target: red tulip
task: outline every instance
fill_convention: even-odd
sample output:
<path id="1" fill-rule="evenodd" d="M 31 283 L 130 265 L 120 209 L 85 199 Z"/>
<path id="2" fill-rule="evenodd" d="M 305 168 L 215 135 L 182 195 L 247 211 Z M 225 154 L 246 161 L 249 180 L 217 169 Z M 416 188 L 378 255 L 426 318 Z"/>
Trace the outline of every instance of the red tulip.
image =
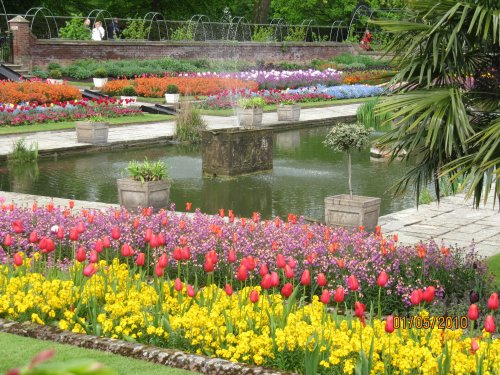
<path id="1" fill-rule="evenodd" d="M 111 231 L 111 236 L 114 240 L 118 240 L 121 236 L 120 229 L 117 227 L 113 227 Z"/>
<path id="2" fill-rule="evenodd" d="M 499 307 L 499 298 L 497 293 L 492 293 L 489 298 L 488 301 L 488 309 L 493 310 L 497 310 Z"/>
<path id="3" fill-rule="evenodd" d="M 272 272 L 271 275 L 271 281 L 272 287 L 278 287 L 280 284 L 279 276 L 276 272 Z"/>
<path id="4" fill-rule="evenodd" d="M 76 252 L 76 260 L 81 263 L 85 261 L 86 257 L 86 252 L 84 248 L 82 247 L 80 247 Z"/>
<path id="5" fill-rule="evenodd" d="M 97 263 L 98 261 L 98 253 L 94 250 L 93 249 L 90 253 L 89 258 L 90 263 Z"/>
<path id="6" fill-rule="evenodd" d="M 285 267 L 285 277 L 290 279 L 294 277 L 294 272 L 292 268 L 287 264 Z"/>
<path id="7" fill-rule="evenodd" d="M 477 320 L 479 316 L 479 310 L 477 305 L 475 304 L 471 304 L 468 311 L 468 318 L 473 321 Z"/>
<path id="8" fill-rule="evenodd" d="M 490 333 L 494 333 L 496 329 L 494 317 L 492 315 L 488 315 L 487 317 L 486 315 L 484 326 L 485 331 L 489 332 Z"/>
<path id="9" fill-rule="evenodd" d="M 96 253 L 100 253 L 102 252 L 104 248 L 103 246 L 103 242 L 101 239 L 97 239 L 94 246 L 94 250 L 98 252 Z"/>
<path id="10" fill-rule="evenodd" d="M 393 333 L 394 331 L 394 318 L 392 315 L 388 315 L 386 319 L 385 331 L 388 333 Z"/>
<path id="11" fill-rule="evenodd" d="M 17 234 L 22 233 L 24 230 L 22 222 L 19 220 L 17 220 L 12 223 L 13 229 Z"/>
<path id="12" fill-rule="evenodd" d="M 251 302 L 253 303 L 257 303 L 259 299 L 259 294 L 257 290 L 252 290 L 249 297 Z"/>
<path id="13" fill-rule="evenodd" d="M 181 248 L 177 247 L 175 247 L 173 254 L 174 259 L 177 261 L 181 261 L 183 259 L 182 257 L 182 253 Z"/>
<path id="14" fill-rule="evenodd" d="M 479 345 L 476 339 L 474 338 L 473 337 L 471 341 L 470 350 L 471 354 L 475 354 L 478 349 L 479 351 Z"/>
<path id="15" fill-rule="evenodd" d="M 84 276 L 89 277 L 96 273 L 97 269 L 95 267 L 94 263 L 90 263 L 84 268 L 83 272 Z"/>
<path id="16" fill-rule="evenodd" d="M 36 231 L 37 230 L 33 230 L 30 234 L 29 237 L 29 241 L 32 243 L 37 243 L 38 241 L 38 235 Z"/>
<path id="17" fill-rule="evenodd" d="M 219 209 L 219 216 L 223 218 L 225 215 L 224 209 Z"/>
<path id="18" fill-rule="evenodd" d="M 302 275 L 301 278 L 301 284 L 305 286 L 310 285 L 310 272 L 307 268 L 306 270 L 304 270 Z"/>
<path id="19" fill-rule="evenodd" d="M 388 281 L 388 276 L 386 272 L 384 271 L 382 271 L 379 275 L 377 281 L 378 286 L 381 287 L 385 287 Z"/>
<path id="20" fill-rule="evenodd" d="M 182 291 L 183 287 L 183 285 L 180 279 L 178 278 L 176 278 L 174 282 L 174 289 L 179 292 Z"/>
<path id="21" fill-rule="evenodd" d="M 283 255 L 282 254 L 278 254 L 276 260 L 278 269 L 279 268 L 285 268 L 286 264 L 286 261 Z"/>
<path id="22" fill-rule="evenodd" d="M 193 298 L 196 294 L 196 293 L 192 285 L 188 285 L 187 288 L 187 295 L 191 298 Z"/>
<path id="23" fill-rule="evenodd" d="M 347 282 L 348 286 L 348 287 L 351 291 L 355 291 L 359 289 L 359 284 L 357 279 L 355 275 L 351 275 L 351 277 L 350 275 Z"/>
<path id="24" fill-rule="evenodd" d="M 291 283 L 287 283 L 282 287 L 281 292 L 281 294 L 286 298 L 290 297 L 293 291 L 293 287 Z"/>
<path id="25" fill-rule="evenodd" d="M 49 213 L 53 211 L 54 206 L 53 202 L 49 202 L 47 205 L 47 210 Z"/>
<path id="26" fill-rule="evenodd" d="M 217 265 L 218 260 L 218 256 L 216 251 L 215 250 L 211 250 L 206 254 L 206 258 L 210 258 L 215 266 L 216 263 Z"/>
<path id="27" fill-rule="evenodd" d="M 147 228 L 145 232 L 144 239 L 146 243 L 149 243 L 151 239 L 152 235 L 152 230 L 149 228 Z"/>
<path id="28" fill-rule="evenodd" d="M 288 261 L 288 265 L 293 269 L 297 266 L 297 262 L 294 258 L 290 257 L 289 257 Z"/>
<path id="29" fill-rule="evenodd" d="M 75 204 L 75 203 L 72 199 L 71 201 L 70 199 L 69 204 L 70 209 L 73 209 Z"/>
<path id="30" fill-rule="evenodd" d="M 211 258 L 206 258 L 204 266 L 204 269 L 206 273 L 210 273 L 214 271 L 214 264 Z"/>
<path id="31" fill-rule="evenodd" d="M 135 217 L 133 222 L 133 226 L 136 230 L 138 228 L 140 223 L 138 218 L 136 217 Z"/>
<path id="32" fill-rule="evenodd" d="M 319 273 L 317 277 L 317 282 L 318 286 L 323 287 L 327 284 L 327 280 L 325 275 L 323 274 L 325 273 Z"/>
<path id="33" fill-rule="evenodd" d="M 365 304 L 362 303 L 358 301 L 356 301 L 354 306 L 355 308 L 355 316 L 360 317 L 360 318 L 364 317 L 364 313 L 366 308 Z"/>
<path id="34" fill-rule="evenodd" d="M 192 202 L 186 202 L 186 211 L 190 211 L 192 207 Z"/>
<path id="35" fill-rule="evenodd" d="M 160 232 L 157 237 L 158 239 L 158 243 L 160 246 L 164 246 L 166 244 L 166 240 L 164 234 Z"/>
<path id="36" fill-rule="evenodd" d="M 163 253 L 159 258 L 158 262 L 158 266 L 162 268 L 166 268 L 168 265 L 168 261 L 167 254 Z"/>
<path id="37" fill-rule="evenodd" d="M 70 240 L 73 241 L 77 241 L 79 237 L 79 234 L 76 228 L 75 227 L 71 227 L 70 229 L 69 236 Z"/>
<path id="38" fill-rule="evenodd" d="M 57 238 L 60 239 L 64 238 L 64 229 L 62 227 L 58 227 L 57 234 Z"/>
<path id="39" fill-rule="evenodd" d="M 182 259 L 187 261 L 188 260 L 191 258 L 190 250 L 189 247 L 185 246 L 184 246 L 181 251 L 182 253 Z"/>
<path id="40" fill-rule="evenodd" d="M 80 235 L 82 233 L 85 231 L 85 226 L 83 222 L 78 222 L 76 229 Z"/>
<path id="41" fill-rule="evenodd" d="M 337 303 L 342 303 L 344 300 L 345 292 L 343 288 L 343 287 L 340 286 L 336 289 L 334 297 L 334 301 Z"/>
<path id="42" fill-rule="evenodd" d="M 133 251 L 132 247 L 127 243 L 126 243 L 122 245 L 121 252 L 122 256 L 127 257 L 132 256 L 134 252 Z"/>
<path id="43" fill-rule="evenodd" d="M 46 252 L 49 253 L 55 250 L 55 244 L 53 240 L 49 238 L 48 238 L 46 242 Z"/>
<path id="44" fill-rule="evenodd" d="M 12 244 L 12 238 L 10 234 L 6 234 L 5 240 L 4 240 L 3 244 L 6 246 L 11 246 Z"/>
<path id="45" fill-rule="evenodd" d="M 421 303 L 422 299 L 423 293 L 421 289 L 417 289 L 417 290 L 412 291 L 410 298 L 411 303 L 414 305 L 418 305 Z"/>
<path id="46" fill-rule="evenodd" d="M 422 298 L 425 302 L 430 303 L 432 302 L 435 296 L 435 290 L 436 290 L 434 286 L 428 286 L 425 290 L 422 295 Z"/>
<path id="47" fill-rule="evenodd" d="M 326 305 L 330 302 L 331 296 L 327 289 L 324 289 L 320 297 L 320 301 L 324 304 Z"/>
<path id="48" fill-rule="evenodd" d="M 259 274 L 262 278 L 263 277 L 269 273 L 269 271 L 267 266 L 264 262 L 263 265 L 262 263 L 259 270 Z"/>
<path id="49" fill-rule="evenodd" d="M 228 282 L 225 286 L 225 291 L 228 296 L 231 296 L 233 292 L 232 287 Z"/>
<path id="50" fill-rule="evenodd" d="M 262 289 L 267 290 L 271 288 L 272 287 L 272 283 L 271 276 L 270 274 L 265 274 L 262 279 L 261 284 Z"/>
<path id="51" fill-rule="evenodd" d="M 159 246 L 160 245 L 159 242 L 158 236 L 157 236 L 154 234 L 152 234 L 149 243 L 151 248 L 155 248 Z"/>
<path id="52" fill-rule="evenodd" d="M 19 252 L 18 252 L 14 254 L 13 259 L 14 261 L 14 265 L 18 267 L 22 265 L 23 264 L 23 260 Z"/>
<path id="53" fill-rule="evenodd" d="M 229 251 L 228 256 L 228 260 L 230 263 L 234 263 L 236 260 L 236 254 L 234 250 L 234 249 L 231 248 Z"/>
<path id="54" fill-rule="evenodd" d="M 145 254 L 142 252 L 141 252 L 137 254 L 136 263 L 136 265 L 141 267 L 144 266 L 145 262 Z"/>
<path id="55" fill-rule="evenodd" d="M 155 272 L 158 277 L 162 277 L 164 272 L 164 267 L 161 267 L 159 263 L 158 263 L 155 268 Z"/>
<path id="56" fill-rule="evenodd" d="M 104 236 L 102 242 L 103 240 L 103 247 L 106 248 L 110 248 L 111 245 L 109 236 Z"/>
<path id="57" fill-rule="evenodd" d="M 242 264 L 238 267 L 237 274 L 237 279 L 240 281 L 244 281 L 248 278 L 247 269 L 244 264 Z"/>

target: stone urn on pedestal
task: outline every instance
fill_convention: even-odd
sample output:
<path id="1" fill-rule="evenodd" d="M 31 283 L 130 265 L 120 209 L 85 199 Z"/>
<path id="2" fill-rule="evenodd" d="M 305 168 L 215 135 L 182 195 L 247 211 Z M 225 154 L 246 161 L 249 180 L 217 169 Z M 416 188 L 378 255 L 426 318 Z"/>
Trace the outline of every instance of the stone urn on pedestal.
<path id="1" fill-rule="evenodd" d="M 127 168 L 130 177 L 117 180 L 117 185 L 120 205 L 131 211 L 137 210 L 138 207 L 146 208 L 151 207 L 156 210 L 167 207 L 169 200 L 169 195 L 171 182 L 168 176 L 166 165 L 162 161 L 151 162 L 146 159 L 142 164 L 136 161 L 131 161 Z"/>
<path id="2" fill-rule="evenodd" d="M 263 108 L 265 104 L 264 98 L 259 97 L 253 97 L 249 98 L 242 98 L 238 101 L 237 116 L 238 125 L 242 127 L 248 128 L 252 128 L 261 127 L 262 125 Z"/>
<path id="3" fill-rule="evenodd" d="M 362 226 L 368 231 L 374 231 L 378 223 L 381 199 L 376 197 L 370 197 L 353 195 L 352 183 L 351 152 L 354 149 L 360 149 L 369 144 L 370 130 L 359 124 L 336 124 L 328 134 L 324 142 L 325 145 L 331 148 L 335 151 L 346 152 L 348 157 L 348 180 L 349 194 L 344 194 L 326 197 L 325 200 L 325 221 L 327 225 L 340 226 L 352 229 Z"/>

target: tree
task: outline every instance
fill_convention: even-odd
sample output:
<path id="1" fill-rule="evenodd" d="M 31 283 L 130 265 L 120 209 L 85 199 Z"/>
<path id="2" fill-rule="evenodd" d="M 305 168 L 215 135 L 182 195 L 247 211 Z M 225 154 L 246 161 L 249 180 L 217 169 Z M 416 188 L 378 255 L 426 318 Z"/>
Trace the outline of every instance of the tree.
<path id="1" fill-rule="evenodd" d="M 499 194 L 500 138 L 500 12 L 498 0 L 408 0 L 408 10 L 412 20 L 402 21 L 375 21 L 378 25 L 394 35 L 387 51 L 397 54 L 394 60 L 400 70 L 392 82 L 397 89 L 376 107 L 378 113 L 391 112 L 389 120 L 394 127 L 379 141 L 391 150 L 393 158 L 406 150 L 405 160 L 416 158 L 416 163 L 396 185 L 396 193 L 402 193 L 410 186 L 416 186 L 417 200 L 422 186 L 434 181 L 438 199 L 440 193 L 438 180 L 441 176 L 451 181 L 463 178 L 462 186 L 468 197 L 473 197 L 476 208 L 483 196 L 485 201 L 492 187 Z"/>

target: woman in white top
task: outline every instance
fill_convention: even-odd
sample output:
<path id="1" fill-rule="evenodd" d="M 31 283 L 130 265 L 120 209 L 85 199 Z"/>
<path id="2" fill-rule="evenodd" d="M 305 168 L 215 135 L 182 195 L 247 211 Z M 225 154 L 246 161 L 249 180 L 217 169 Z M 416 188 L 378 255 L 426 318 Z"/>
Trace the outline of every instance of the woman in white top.
<path id="1" fill-rule="evenodd" d="M 105 32 L 101 22 L 100 21 L 96 21 L 94 27 L 92 30 L 92 40 L 99 41 L 103 39 L 104 37 Z"/>

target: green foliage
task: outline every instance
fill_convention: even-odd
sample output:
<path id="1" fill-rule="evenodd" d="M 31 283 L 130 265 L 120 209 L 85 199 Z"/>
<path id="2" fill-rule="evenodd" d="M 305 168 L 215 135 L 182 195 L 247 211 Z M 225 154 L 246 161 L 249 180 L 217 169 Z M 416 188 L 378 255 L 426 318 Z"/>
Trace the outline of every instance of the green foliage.
<path id="1" fill-rule="evenodd" d="M 136 95 L 136 91 L 134 87 L 130 85 L 123 88 L 121 92 L 121 95 L 126 96 L 134 96 Z"/>
<path id="2" fill-rule="evenodd" d="M 330 60 L 338 64 L 342 64 L 346 67 L 354 68 L 353 64 L 362 64 L 368 68 L 379 67 L 388 65 L 389 61 L 387 59 L 375 58 L 371 56 L 367 55 L 356 55 L 348 53 L 345 53 L 338 55 Z"/>
<path id="3" fill-rule="evenodd" d="M 99 67 L 93 71 L 93 77 L 98 78 L 104 78 L 108 77 L 108 73 L 106 69 L 103 67 Z"/>
<path id="4" fill-rule="evenodd" d="M 141 164 L 137 161 L 130 161 L 127 169 L 131 178 L 135 180 L 143 183 L 146 181 L 156 181 L 163 180 L 168 177 L 168 173 L 166 164 L 163 161 L 151 162 L 146 158 Z"/>
<path id="5" fill-rule="evenodd" d="M 146 39 L 150 28 L 146 26 L 144 21 L 139 19 L 135 19 L 131 21 L 130 22 L 127 27 L 123 30 L 122 34 L 125 39 Z"/>
<path id="6" fill-rule="evenodd" d="M 192 22 L 189 22 L 182 25 L 173 31 L 170 37 L 171 40 L 178 41 L 190 41 L 195 39 L 195 32 L 196 24 Z"/>
<path id="7" fill-rule="evenodd" d="M 176 136 L 177 140 L 184 142 L 188 142 L 196 144 L 201 143 L 202 137 L 202 131 L 206 129 L 206 124 L 201 115 L 199 110 L 195 108 L 191 102 L 182 103 L 180 112 L 176 118 Z"/>
<path id="8" fill-rule="evenodd" d="M 305 41 L 306 35 L 306 31 L 307 31 L 305 27 L 297 26 L 289 28 L 287 35 L 284 38 L 285 41 L 292 42 L 301 42 Z"/>
<path id="9" fill-rule="evenodd" d="M 48 71 L 50 72 L 48 73 L 49 77 L 56 79 L 58 79 L 62 78 L 62 73 L 60 69 L 53 69 Z"/>
<path id="10" fill-rule="evenodd" d="M 59 70 L 63 67 L 58 63 L 57 63 L 52 62 L 48 64 L 47 68 L 49 71 L 58 69 Z"/>
<path id="11" fill-rule="evenodd" d="M 285 99 L 287 100 L 283 100 L 279 103 L 282 105 L 292 105 L 296 104 L 296 101 L 292 99 Z"/>
<path id="12" fill-rule="evenodd" d="M 238 106 L 241 108 L 246 109 L 259 108 L 263 108 L 265 105 L 265 101 L 263 98 L 256 96 L 249 98 L 240 98 L 238 102 Z"/>
<path id="13" fill-rule="evenodd" d="M 276 40 L 273 28 L 269 27 L 261 26 L 257 26 L 254 31 L 251 38 L 252 41 L 261 42 L 275 42 Z"/>
<path id="14" fill-rule="evenodd" d="M 168 84 L 166 88 L 166 93 L 169 94 L 177 94 L 179 93 L 179 89 L 177 85 L 173 84 Z"/>
<path id="15" fill-rule="evenodd" d="M 31 75 L 32 75 L 39 78 L 45 79 L 49 77 L 49 75 L 47 71 L 46 71 L 42 68 L 38 66 L 33 66 L 32 70 L 31 71 Z"/>
<path id="16" fill-rule="evenodd" d="M 15 141 L 13 145 L 13 152 L 9 156 L 9 161 L 22 164 L 23 163 L 32 163 L 38 161 L 38 143 L 32 143 L 29 147 L 26 145 L 26 141 L 24 137 Z"/>
<path id="17" fill-rule="evenodd" d="M 271 18 L 284 18 L 288 24 L 296 25 L 301 23 L 306 18 L 314 19 L 314 23 L 320 25 L 331 25 L 333 21 L 340 20 L 349 21 L 353 12 L 358 4 L 358 0 L 343 0 L 340 2 L 336 0 L 273 0 L 271 3 Z"/>
<path id="18" fill-rule="evenodd" d="M 385 112 L 379 113 L 376 109 L 376 105 L 380 102 L 378 97 L 369 100 L 362 104 L 357 110 L 356 114 L 358 122 L 369 128 L 377 129 L 378 130 L 382 128 L 386 125 L 391 125 L 388 121 L 390 117 L 389 113 Z"/>
<path id="19" fill-rule="evenodd" d="M 76 18 L 73 18 L 66 22 L 65 26 L 59 29 L 59 35 L 61 38 L 75 40 L 87 40 L 91 39 L 91 32 L 89 28 L 83 24 L 83 20 L 81 15 L 71 15 Z"/>
<path id="20" fill-rule="evenodd" d="M 353 149 L 357 149 L 359 150 L 368 145 L 371 132 L 371 130 L 364 127 L 363 125 L 355 123 L 351 124 L 344 123 L 340 123 L 332 127 L 332 128 L 327 135 L 324 142 L 325 145 L 335 151 L 342 152 L 348 152 Z"/>

